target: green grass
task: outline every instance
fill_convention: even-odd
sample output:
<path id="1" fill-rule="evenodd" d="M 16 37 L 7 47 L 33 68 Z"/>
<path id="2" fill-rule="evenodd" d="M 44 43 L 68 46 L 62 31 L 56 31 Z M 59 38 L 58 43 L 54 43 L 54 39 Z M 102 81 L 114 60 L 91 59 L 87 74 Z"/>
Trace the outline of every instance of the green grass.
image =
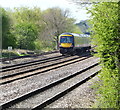
<path id="1" fill-rule="evenodd" d="M 7 50 L 2 50 L 2 55 L 1 53 L 0 59 L 1 57 L 3 58 L 7 58 L 11 57 L 9 58 L 15 57 L 29 55 L 24 52 L 20 52 L 22 53 L 16 51 L 16 50 L 9 51 Z"/>
<path id="2" fill-rule="evenodd" d="M 15 52 L 2 52 L 2 57 L 8 58 L 11 57 L 16 57 L 20 55 Z"/>
<path id="3" fill-rule="evenodd" d="M 43 48 L 37 51 L 39 52 L 36 51 L 33 51 L 20 49 L 15 49 L 14 51 L 14 49 L 10 51 L 6 50 L 5 49 L 1 51 L 2 55 L 1 53 L 0 58 L 9 58 L 10 57 L 11 58 L 21 56 L 32 55 L 29 53 L 33 53 L 34 54 L 35 53 L 48 52 L 54 50 L 49 47 L 45 47 L 47 48 Z"/>

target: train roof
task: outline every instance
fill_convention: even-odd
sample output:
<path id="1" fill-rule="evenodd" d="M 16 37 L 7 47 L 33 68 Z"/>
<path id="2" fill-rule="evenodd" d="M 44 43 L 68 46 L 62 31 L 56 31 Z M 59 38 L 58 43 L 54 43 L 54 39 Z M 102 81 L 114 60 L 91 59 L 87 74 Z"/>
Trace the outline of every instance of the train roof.
<path id="1" fill-rule="evenodd" d="M 86 34 L 81 34 L 73 33 L 65 32 L 67 33 L 63 33 L 59 36 L 64 35 L 70 35 L 80 37 L 90 37 L 90 35 Z"/>
<path id="2" fill-rule="evenodd" d="M 60 35 L 74 35 L 71 33 L 65 32 L 67 33 L 63 33 Z"/>

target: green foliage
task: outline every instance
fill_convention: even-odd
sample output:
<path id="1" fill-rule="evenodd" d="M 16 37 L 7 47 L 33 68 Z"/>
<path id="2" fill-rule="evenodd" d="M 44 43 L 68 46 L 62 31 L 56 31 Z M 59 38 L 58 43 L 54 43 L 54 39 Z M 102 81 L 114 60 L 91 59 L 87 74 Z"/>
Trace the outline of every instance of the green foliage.
<path id="1" fill-rule="evenodd" d="M 3 51 L 2 53 L 2 57 L 8 58 L 11 57 L 9 58 L 20 56 L 17 52 L 9 51 Z"/>
<path id="2" fill-rule="evenodd" d="M 32 50 L 36 50 L 40 49 L 41 51 L 46 50 L 51 50 L 55 49 L 57 44 L 58 38 L 59 35 L 64 32 L 79 32 L 78 28 L 74 25 L 75 20 L 71 18 L 68 17 L 69 11 L 67 10 L 64 11 L 59 8 L 51 8 L 41 12 L 40 8 L 35 8 L 22 7 L 18 8 L 14 8 L 14 10 L 8 10 L 2 9 L 2 24 L 3 28 L 2 33 L 2 40 L 3 48 L 7 49 L 8 46 L 12 46 L 13 48 L 28 49 Z"/>
<path id="3" fill-rule="evenodd" d="M 35 8 L 31 9 L 23 7 L 19 8 L 15 8 L 15 10 L 13 14 L 14 19 L 15 21 L 15 25 L 14 25 L 12 33 L 14 33 L 15 37 L 16 35 L 17 43 L 17 48 L 23 49 L 27 49 L 34 50 L 36 48 L 35 45 L 34 41 L 37 39 L 39 34 L 42 29 L 42 23 L 40 22 L 41 18 L 41 12 L 39 8 Z"/>
<path id="4" fill-rule="evenodd" d="M 74 29 L 72 32 L 75 33 L 82 34 L 82 33 L 79 27 L 75 25 L 74 26 L 73 30 Z M 68 32 L 69 32 L 69 31 L 68 30 Z"/>
<path id="5" fill-rule="evenodd" d="M 12 32 L 16 35 L 17 43 L 17 47 L 21 49 L 31 49 L 29 50 L 35 49 L 35 46 L 34 41 L 36 40 L 37 36 L 37 27 L 33 24 L 26 22 L 25 23 L 21 23 L 16 25 L 14 28 L 14 32 Z"/>
<path id="6" fill-rule="evenodd" d="M 2 15 L 2 48 L 4 49 L 9 47 L 7 46 L 13 46 L 13 49 L 16 45 L 16 41 L 15 37 L 11 32 L 12 23 L 12 19 L 10 17 L 8 12 L 2 8 L 1 11 L 2 9 L 1 17 Z"/>
<path id="7" fill-rule="evenodd" d="M 37 50 L 46 51 L 50 51 L 55 49 L 55 44 L 56 46 L 55 42 L 51 41 L 43 41 L 45 40 L 42 41 L 38 39 L 34 42 L 35 44 L 36 49 L 34 50 L 39 51 Z"/>
<path id="8" fill-rule="evenodd" d="M 75 31 L 74 27 L 75 29 L 74 21 L 75 23 L 75 20 L 71 18 L 68 17 L 69 11 L 67 10 L 61 10 L 60 8 L 54 7 L 56 8 L 50 8 L 44 11 L 43 12 L 43 19 L 45 27 L 43 34 L 42 32 L 43 36 L 42 34 L 44 40 L 48 39 L 49 40 L 51 41 L 52 39 L 52 42 L 55 41 L 57 45 L 58 43 L 58 37 L 61 33 L 66 32 L 73 32 Z"/>
<path id="9" fill-rule="evenodd" d="M 32 8 L 22 7 L 20 8 L 15 8 L 14 11 L 13 16 L 16 22 L 14 23 L 23 23 L 27 22 L 35 24 L 38 28 L 39 31 L 41 31 L 42 27 L 42 22 L 41 21 L 42 17 L 42 13 L 40 9 L 41 8 L 35 8 L 35 7 L 31 9 Z"/>
<path id="10" fill-rule="evenodd" d="M 120 75 L 120 38 L 118 30 L 120 27 L 119 25 L 120 21 L 118 21 L 118 3 L 112 2 L 102 2 L 104 3 L 99 3 L 93 6 L 93 7 L 90 11 L 89 9 L 90 14 L 91 12 L 92 18 L 91 22 L 93 26 L 92 32 L 93 30 L 93 34 L 92 36 L 93 40 L 93 44 L 97 46 L 96 48 L 97 54 L 100 58 L 102 69 L 100 74 L 100 78 L 102 82 L 102 84 L 103 85 L 99 86 L 99 90 L 98 92 L 100 95 L 99 100 L 99 104 L 97 104 L 97 107 L 102 108 L 119 108 L 120 106 L 118 103 L 119 101 L 120 93 L 119 95 L 120 87 L 119 79 Z"/>

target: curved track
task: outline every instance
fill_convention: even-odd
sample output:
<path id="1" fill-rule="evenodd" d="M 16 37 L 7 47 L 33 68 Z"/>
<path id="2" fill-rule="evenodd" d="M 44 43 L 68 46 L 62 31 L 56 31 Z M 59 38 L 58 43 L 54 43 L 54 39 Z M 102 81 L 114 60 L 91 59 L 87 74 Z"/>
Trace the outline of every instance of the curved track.
<path id="1" fill-rule="evenodd" d="M 17 69 L 29 66 L 35 65 L 49 61 L 51 61 L 55 60 L 59 58 L 62 58 L 61 54 L 60 56 L 57 56 L 49 58 L 37 60 L 27 62 L 14 65 L 13 65 L 2 67 L 2 72 L 7 72 L 8 71 Z"/>
<path id="2" fill-rule="evenodd" d="M 99 65 L 98 67 L 98 63 L 99 62 L 95 63 L 84 69 L 80 71 L 64 77 L 65 78 L 62 78 L 51 83 L 43 87 L 39 88 L 38 89 L 24 95 L 12 100 L 5 103 L 0 106 L 4 109 L 9 108 L 32 108 L 34 110 L 40 109 L 45 107 L 47 105 L 53 102 L 69 92 L 70 91 L 82 84 L 84 83 L 92 77 L 94 77 L 98 72 L 101 69 Z M 47 98 L 46 96 L 47 93 Z M 55 91 L 57 92 L 54 92 Z"/>
<path id="3" fill-rule="evenodd" d="M 74 56 L 70 57 L 65 57 L 61 56 L 61 58 L 59 55 L 59 58 L 57 58 L 47 61 L 43 61 L 39 64 L 41 65 L 38 65 L 39 61 L 37 64 L 37 67 L 33 67 L 32 69 L 24 70 L 23 68 L 23 71 L 18 72 L 10 74 L 3 74 L 3 75 L 0 80 L 1 82 L 0 84 L 5 84 L 18 80 L 29 77 L 35 75 L 45 72 L 49 71 L 53 69 L 54 69 L 70 64 L 78 62 L 86 59 L 92 56 L 89 55 L 88 57 L 88 55 L 85 57 Z M 30 65 L 30 66 L 33 64 L 28 64 L 25 66 Z M 36 63 L 35 64 L 36 66 Z"/>

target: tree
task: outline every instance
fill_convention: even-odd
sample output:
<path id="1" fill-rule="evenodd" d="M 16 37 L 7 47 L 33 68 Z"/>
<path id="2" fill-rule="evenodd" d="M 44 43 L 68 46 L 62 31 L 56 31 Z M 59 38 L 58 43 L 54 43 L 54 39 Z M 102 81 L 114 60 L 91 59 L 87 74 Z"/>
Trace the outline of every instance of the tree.
<path id="1" fill-rule="evenodd" d="M 22 7 L 20 8 L 16 8 L 12 11 L 5 11 L 3 20 L 5 24 L 3 24 L 3 26 L 7 26 L 2 28 L 6 30 L 3 30 L 3 41 L 6 49 L 10 44 L 10 46 L 14 45 L 14 47 L 22 49 L 41 49 L 41 47 L 46 47 L 55 48 L 55 42 L 58 42 L 58 37 L 61 33 L 66 32 L 70 32 L 79 31 L 77 27 L 75 26 L 74 22 L 75 20 L 71 18 L 68 17 L 69 11 L 67 10 L 64 11 L 59 8 L 51 8 L 46 10 L 42 12 L 41 11 L 39 8 L 33 8 L 31 9 L 26 7 Z M 41 46 L 40 48 L 38 47 Z"/>
<path id="2" fill-rule="evenodd" d="M 13 33 L 16 35 L 17 41 L 17 47 L 23 49 L 33 49 L 31 50 L 35 49 L 35 42 L 38 37 L 40 32 L 41 32 L 42 28 L 41 17 L 41 12 L 39 8 L 35 8 L 31 9 L 23 7 L 19 8 L 15 8 L 15 10 L 13 14 L 13 15 L 15 22 L 13 29 Z"/>
<path id="3" fill-rule="evenodd" d="M 2 48 L 6 49 L 9 45 L 10 46 L 16 47 L 16 41 L 15 37 L 11 32 L 11 28 L 13 24 L 12 25 L 12 20 L 9 15 L 9 12 L 8 12 L 4 9 L 2 7 L 1 11 L 2 9 L 1 17 L 2 15 Z"/>
<path id="4" fill-rule="evenodd" d="M 27 49 L 34 50 L 35 49 L 35 45 L 34 42 L 37 38 L 37 29 L 35 25 L 31 23 L 26 22 L 24 23 L 25 22 L 18 24 L 15 26 L 15 31 L 13 32 L 16 36 L 17 42 L 17 48 L 23 49 Z"/>
<path id="5" fill-rule="evenodd" d="M 46 36 L 46 39 L 50 39 L 50 41 L 54 39 L 55 43 L 56 41 L 58 45 L 58 37 L 61 33 L 66 32 L 73 32 L 74 28 L 73 30 L 74 25 L 74 21 L 76 20 L 73 19 L 68 17 L 69 15 L 69 11 L 67 10 L 64 11 L 59 8 L 50 8 L 46 10 L 43 12 L 43 20 L 45 25 L 45 29 L 43 33 L 43 36 Z M 50 36 L 55 36 L 51 38 Z M 44 38 L 45 40 L 45 37 Z"/>

